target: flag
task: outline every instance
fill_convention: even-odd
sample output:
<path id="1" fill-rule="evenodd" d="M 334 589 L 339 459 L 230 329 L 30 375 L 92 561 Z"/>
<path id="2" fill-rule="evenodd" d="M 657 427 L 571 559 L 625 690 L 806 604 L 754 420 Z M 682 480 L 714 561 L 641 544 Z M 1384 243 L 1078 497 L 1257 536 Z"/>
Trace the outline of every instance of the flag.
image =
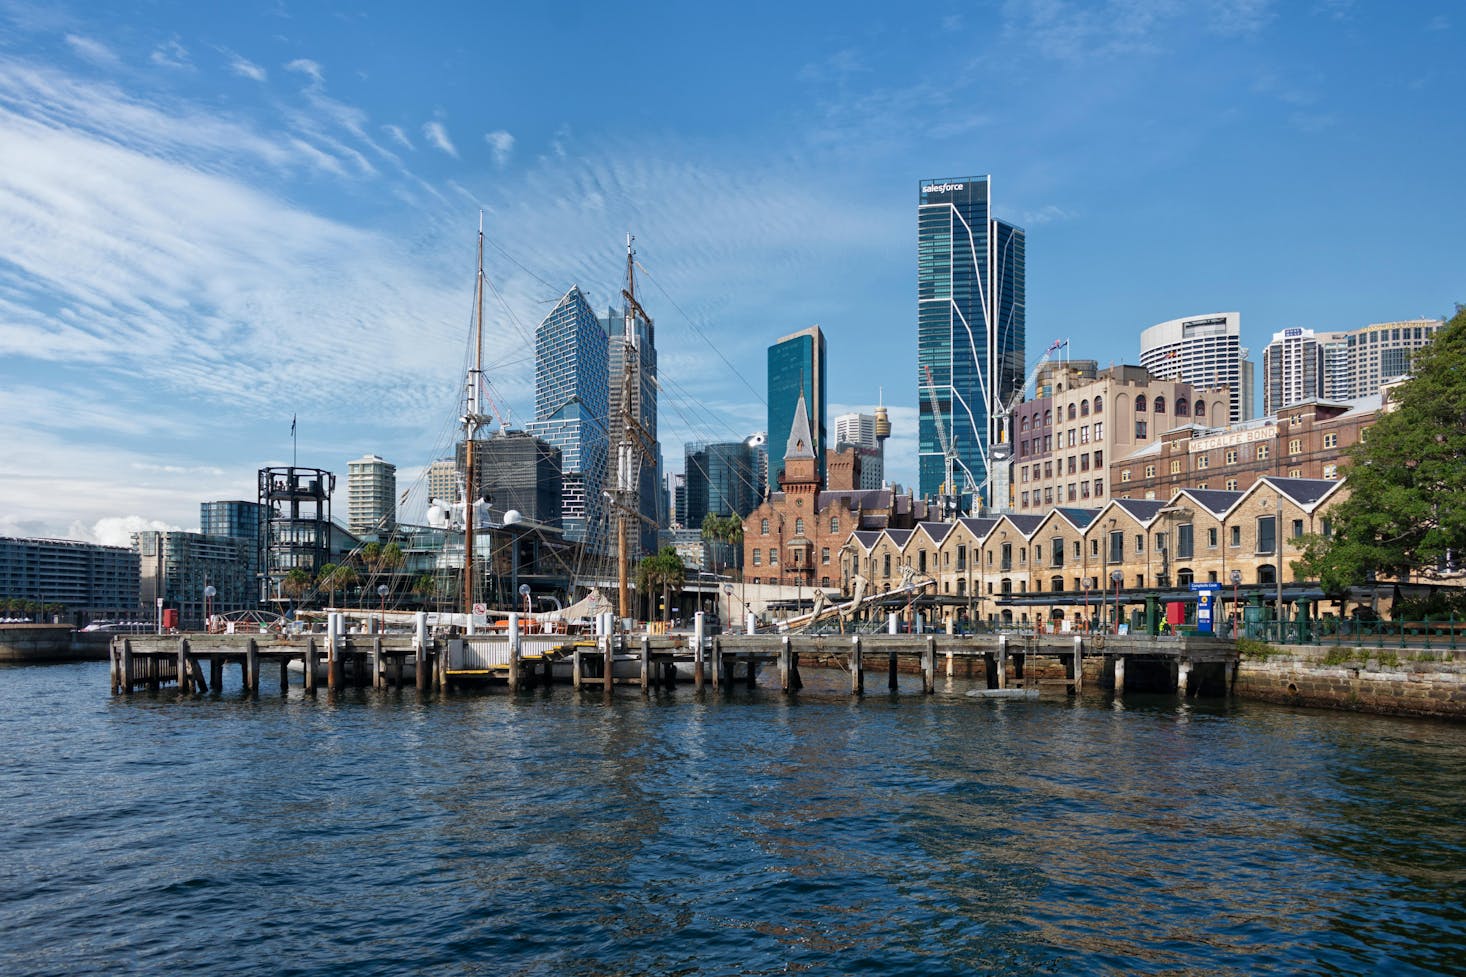
<path id="1" fill-rule="evenodd" d="M 1068 341 L 1064 339 L 1055 339 L 1049 346 L 1046 351 L 1046 353 L 1050 353 L 1063 347 L 1066 346 Z"/>
<path id="2" fill-rule="evenodd" d="M 296 433 L 296 416 L 294 413 L 292 416 L 291 437 L 295 437 Z"/>

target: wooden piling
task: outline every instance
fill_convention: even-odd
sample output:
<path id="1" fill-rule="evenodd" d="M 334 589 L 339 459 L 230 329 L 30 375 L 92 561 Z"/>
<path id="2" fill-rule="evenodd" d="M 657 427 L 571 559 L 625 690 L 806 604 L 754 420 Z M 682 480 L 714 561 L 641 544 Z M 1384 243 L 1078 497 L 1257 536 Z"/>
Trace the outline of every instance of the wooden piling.
<path id="1" fill-rule="evenodd" d="M 374 634 L 370 654 L 370 683 L 372 688 L 383 688 L 386 683 L 385 671 L 383 667 L 382 646 L 382 638 Z"/>
<path id="2" fill-rule="evenodd" d="M 1084 647 L 1083 636 L 1076 635 L 1073 640 L 1073 667 L 1074 671 L 1073 682 L 1073 691 L 1077 694 L 1083 692 L 1083 667 Z"/>
<path id="3" fill-rule="evenodd" d="M 721 686 L 723 665 L 720 637 L 715 635 L 712 640 L 711 678 L 713 690 L 718 691 Z"/>
<path id="4" fill-rule="evenodd" d="M 792 651 L 790 638 L 786 635 L 781 637 L 779 657 L 779 666 L 780 687 L 782 692 L 787 693 L 791 691 Z"/>
<path id="5" fill-rule="evenodd" d="M 1113 659 L 1113 687 L 1114 695 L 1118 697 L 1123 696 L 1125 688 L 1125 673 L 1126 659 L 1124 655 L 1115 655 Z"/>
<path id="6" fill-rule="evenodd" d="M 1188 692 L 1189 678 L 1192 666 L 1192 662 L 1188 659 L 1178 659 L 1177 664 L 1177 687 L 1178 695 L 1182 698 L 1187 698 Z"/>
<path id="7" fill-rule="evenodd" d="M 428 664 L 426 641 L 422 634 L 420 629 L 419 634 L 414 639 L 414 649 L 415 685 L 418 692 L 428 691 L 431 682 Z"/>
<path id="8" fill-rule="evenodd" d="M 222 693 L 225 664 L 223 656 L 217 651 L 209 656 L 209 685 L 215 693 Z"/>
<path id="9" fill-rule="evenodd" d="M 694 618 L 693 647 L 694 685 L 696 691 L 702 691 L 705 681 L 704 669 L 705 665 L 704 631 L 705 621 L 703 612 L 697 612 Z"/>
<path id="10" fill-rule="evenodd" d="M 651 679 L 650 638 L 644 634 L 640 640 L 640 687 L 644 695 L 649 694 Z"/>
<path id="11" fill-rule="evenodd" d="M 572 688 L 578 690 L 582 687 L 583 665 L 583 648 L 576 646 L 572 648 Z"/>
<path id="12" fill-rule="evenodd" d="M 888 654 L 887 685 L 888 691 L 897 691 L 899 687 L 898 672 L 898 656 L 894 651 Z"/>
<path id="13" fill-rule="evenodd" d="M 935 688 L 936 656 L 936 640 L 934 636 L 928 636 L 926 640 L 926 646 L 923 652 L 922 663 L 923 690 L 924 694 L 934 694 Z"/>
<path id="14" fill-rule="evenodd" d="M 614 668 L 614 646 L 615 638 L 613 634 L 608 633 L 604 639 L 603 664 L 603 687 L 606 694 L 612 693 L 614 678 L 613 672 Z"/>
<path id="15" fill-rule="evenodd" d="M 253 637 L 247 641 L 245 664 L 245 687 L 248 694 L 255 695 L 259 690 L 259 660 L 258 643 Z"/>
<path id="16" fill-rule="evenodd" d="M 850 656 L 851 694 L 856 696 L 863 695 L 864 689 L 863 663 L 861 638 L 857 635 L 852 638 L 852 644 Z"/>
<path id="17" fill-rule="evenodd" d="M 114 636 L 109 643 L 108 649 L 109 665 L 109 679 L 111 694 L 116 695 L 120 692 L 121 676 L 121 662 L 120 639 Z"/>
<path id="18" fill-rule="evenodd" d="M 308 636 L 304 653 L 304 688 L 309 693 L 314 694 L 317 686 L 315 671 L 317 659 L 317 650 L 314 636 Z"/>

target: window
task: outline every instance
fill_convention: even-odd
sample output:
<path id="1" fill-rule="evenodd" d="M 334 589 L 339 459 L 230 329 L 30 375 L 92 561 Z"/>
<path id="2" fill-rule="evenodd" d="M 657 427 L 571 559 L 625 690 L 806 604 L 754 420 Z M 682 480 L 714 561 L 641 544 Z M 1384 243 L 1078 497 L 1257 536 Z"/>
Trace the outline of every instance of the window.
<path id="1" fill-rule="evenodd" d="M 1119 531 L 1111 531 L 1109 535 L 1109 563 L 1118 563 L 1123 562 L 1123 532 Z"/>
<path id="2" fill-rule="evenodd" d="M 795 536 L 803 536 L 805 527 L 803 518 L 801 517 L 795 519 Z"/>
<path id="3" fill-rule="evenodd" d="M 927 570 L 927 551 L 923 550 L 918 550 L 918 571 L 925 573 Z"/>
<path id="4" fill-rule="evenodd" d="M 1094 492 L 1096 496 L 1100 496 L 1104 494 L 1103 483 L 1103 478 L 1095 479 L 1094 484 Z"/>
<path id="5" fill-rule="evenodd" d="M 1094 453 L 1094 466 L 1099 469 L 1103 464 L 1103 450 L 1096 450 Z"/>
<path id="6" fill-rule="evenodd" d="M 1302 452 L 1302 438 L 1295 438 L 1290 440 L 1288 446 L 1288 453 L 1291 455 L 1295 455 Z"/>
<path id="7" fill-rule="evenodd" d="M 1225 483 L 1225 489 L 1228 491 L 1238 491 L 1238 479 L 1227 479 Z"/>
<path id="8" fill-rule="evenodd" d="M 1090 539 L 1090 555 L 1097 558 L 1099 554 L 1099 539 L 1096 537 Z"/>
<path id="9" fill-rule="evenodd" d="M 1199 421 L 1205 418 L 1205 407 L 1204 402 L 1197 400 L 1194 406 L 1194 415 Z"/>
<path id="10" fill-rule="evenodd" d="M 1257 543 L 1255 553 L 1260 554 L 1270 554 L 1274 552 L 1276 547 L 1276 522 L 1274 516 L 1263 516 L 1257 518 Z"/>
<path id="11" fill-rule="evenodd" d="M 1330 463 L 1323 466 L 1323 478 L 1332 480 L 1338 478 L 1338 465 Z"/>
<path id="12" fill-rule="evenodd" d="M 957 564 L 956 569 L 961 571 L 966 569 L 966 548 L 964 544 L 957 547 Z"/>
<path id="13" fill-rule="evenodd" d="M 1324 435 L 1323 440 L 1323 448 L 1336 448 L 1338 445 L 1338 437 L 1337 433 L 1329 433 Z"/>
<path id="14" fill-rule="evenodd" d="M 1088 425 L 1084 425 L 1079 429 L 1080 433 L 1080 444 L 1088 444 L 1090 441 L 1090 429 Z"/>
<path id="15" fill-rule="evenodd" d="M 1193 524 L 1188 524 L 1177 525 L 1177 534 L 1176 555 L 1178 559 L 1192 559 L 1194 546 L 1193 533 Z"/>
<path id="16" fill-rule="evenodd" d="M 761 535 L 769 535 L 769 520 L 765 518 L 761 520 Z"/>
<path id="17" fill-rule="evenodd" d="M 830 534 L 836 534 L 839 532 L 839 516 L 831 516 L 830 521 Z"/>
<path id="18" fill-rule="evenodd" d="M 772 566 L 778 565 L 779 561 L 777 548 L 769 548 L 769 565 Z"/>
<path id="19" fill-rule="evenodd" d="M 1012 544 L 1004 543 L 1001 547 L 1001 560 L 1000 569 L 1003 571 L 1011 570 L 1013 565 L 1012 560 Z"/>
<path id="20" fill-rule="evenodd" d="M 1158 396 L 1153 399 L 1152 410 L 1155 414 L 1164 414 L 1165 412 L 1166 406 L 1164 397 Z"/>
<path id="21" fill-rule="evenodd" d="M 1219 535 L 1217 527 L 1209 527 L 1207 530 L 1207 546 L 1210 548 L 1216 548 L 1218 545 L 1218 537 Z"/>
<path id="22" fill-rule="evenodd" d="M 1094 425 L 1094 438 L 1097 442 L 1103 439 L 1103 422 L 1096 422 Z"/>
<path id="23" fill-rule="evenodd" d="M 889 553 L 883 555 L 883 576 L 889 577 L 891 573 L 891 557 Z"/>
<path id="24" fill-rule="evenodd" d="M 762 551 L 756 547 L 752 552 L 752 561 L 754 566 L 762 566 Z"/>
<path id="25" fill-rule="evenodd" d="M 1135 439 L 1143 439 L 1147 438 L 1147 422 L 1143 420 L 1135 420 Z"/>
<path id="26" fill-rule="evenodd" d="M 1053 463 L 1047 460 L 1044 464 L 1044 478 L 1050 478 L 1053 476 Z"/>
<path id="27" fill-rule="evenodd" d="M 1146 412 L 1147 408 L 1147 398 L 1143 395 L 1137 395 L 1135 401 L 1135 411 L 1138 413 Z"/>
<path id="28" fill-rule="evenodd" d="M 1052 422 L 1052 409 L 1045 409 L 1044 414 L 1043 423 L 1045 427 L 1051 426 Z"/>
<path id="29" fill-rule="evenodd" d="M 1080 456 L 1080 471 L 1088 471 L 1090 468 L 1090 455 L 1086 453 Z"/>
<path id="30" fill-rule="evenodd" d="M 821 552 L 821 563 L 824 565 L 830 565 L 830 551 L 828 547 L 822 547 Z"/>
<path id="31" fill-rule="evenodd" d="M 1154 465 L 1145 465 L 1145 477 L 1148 479 L 1154 477 L 1156 469 Z"/>
<path id="32" fill-rule="evenodd" d="M 1235 465 L 1238 460 L 1238 453 L 1237 449 L 1227 449 L 1225 457 L 1227 465 Z"/>
<path id="33" fill-rule="evenodd" d="M 1102 396 L 1096 396 L 1094 399 L 1094 404 L 1093 409 L 1095 414 L 1100 414 L 1103 410 L 1103 400 Z"/>
<path id="34" fill-rule="evenodd" d="M 1028 415 L 1024 415 L 1021 419 L 1021 430 L 1025 432 L 1029 430 L 1030 422 Z"/>
<path id="35" fill-rule="evenodd" d="M 1021 503 L 1023 507 L 1027 507 L 1029 504 L 1029 491 L 1023 491 L 1021 497 Z"/>
<path id="36" fill-rule="evenodd" d="M 1198 470 L 1209 468 L 1209 455 L 1206 453 L 1202 453 L 1197 456 L 1196 462 L 1196 466 Z"/>
<path id="37" fill-rule="evenodd" d="M 1076 562 L 1080 560 L 1082 556 L 1082 545 L 1080 540 L 1076 539 L 1073 546 L 1073 558 Z"/>
<path id="38" fill-rule="evenodd" d="M 1051 554 L 1051 568 L 1062 568 L 1064 565 L 1064 559 L 1065 553 L 1064 542 L 1062 538 L 1054 538 L 1051 542 L 1050 550 Z"/>
<path id="39" fill-rule="evenodd" d="M 1126 469 L 1121 471 L 1121 479 L 1122 483 L 1128 483 L 1131 479 L 1131 469 Z"/>
<path id="40" fill-rule="evenodd" d="M 1302 469 L 1300 468 L 1288 469 L 1288 478 L 1299 478 L 1303 477 Z"/>
<path id="41" fill-rule="evenodd" d="M 1070 429 L 1067 433 L 1067 447 L 1074 447 L 1076 443 L 1076 429 Z"/>
<path id="42" fill-rule="evenodd" d="M 1076 419 L 1077 413 L 1076 405 L 1072 403 L 1068 405 L 1067 412 L 1067 416 L 1068 420 L 1072 421 Z"/>
<path id="43" fill-rule="evenodd" d="M 1067 460 L 1067 472 L 1072 475 L 1076 473 L 1076 456 L 1069 456 Z"/>
<path id="44" fill-rule="evenodd" d="M 1270 445 L 1265 443 L 1261 443 L 1256 446 L 1256 458 L 1260 461 L 1267 460 L 1270 455 Z"/>
<path id="45" fill-rule="evenodd" d="M 1182 462 L 1178 459 L 1170 461 L 1170 474 L 1180 474 L 1182 471 Z"/>
<path id="46" fill-rule="evenodd" d="M 1189 402 L 1184 398 L 1178 398 L 1176 402 L 1174 412 L 1176 416 L 1189 416 Z"/>
<path id="47" fill-rule="evenodd" d="M 1240 548 L 1241 544 L 1241 526 L 1230 526 L 1229 541 L 1229 545 L 1234 548 Z"/>
<path id="48" fill-rule="evenodd" d="M 1086 399 L 1080 402 L 1080 416 L 1088 416 L 1090 413 L 1090 402 Z"/>
<path id="49" fill-rule="evenodd" d="M 1299 519 L 1293 519 L 1291 523 L 1291 528 L 1290 539 L 1296 540 L 1303 536 L 1304 532 L 1304 527 L 1303 520 Z"/>
<path id="50" fill-rule="evenodd" d="M 1136 534 L 1134 538 L 1135 540 L 1135 553 L 1139 555 L 1143 554 L 1145 550 L 1145 536 L 1142 534 Z"/>
<path id="51" fill-rule="evenodd" d="M 1072 502 L 1077 500 L 1076 487 L 1074 483 L 1070 483 L 1067 487 L 1067 499 Z"/>

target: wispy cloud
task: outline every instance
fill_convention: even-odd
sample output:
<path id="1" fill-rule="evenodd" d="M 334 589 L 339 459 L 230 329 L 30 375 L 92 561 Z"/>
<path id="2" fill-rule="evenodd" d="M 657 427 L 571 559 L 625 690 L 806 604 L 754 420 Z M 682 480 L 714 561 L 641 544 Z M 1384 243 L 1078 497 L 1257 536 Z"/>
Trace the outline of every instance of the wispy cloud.
<path id="1" fill-rule="evenodd" d="M 94 39 L 75 34 L 67 34 L 64 39 L 68 45 L 79 57 L 100 65 L 109 66 L 117 64 L 120 60 L 113 50 L 105 44 Z"/>
<path id="2" fill-rule="evenodd" d="M 485 135 L 486 141 L 491 148 L 496 164 L 502 168 L 509 162 L 515 143 L 514 136 L 505 130 L 496 130 Z"/>
<path id="3" fill-rule="evenodd" d="M 457 159 L 458 153 L 448 134 L 445 126 L 440 122 L 435 120 L 423 124 L 422 129 L 423 135 L 435 148 Z"/>
<path id="4" fill-rule="evenodd" d="M 317 62 L 313 60 L 301 58 L 290 61 L 284 67 L 289 71 L 306 75 L 316 84 L 321 84 L 324 80 L 323 70 Z"/>
<path id="5" fill-rule="evenodd" d="M 176 37 L 157 46 L 150 55 L 150 61 L 156 65 L 177 69 L 190 69 L 194 67 L 190 60 L 189 53 Z"/>
<path id="6" fill-rule="evenodd" d="M 238 76 L 259 82 L 266 82 L 268 75 L 266 69 L 240 55 L 226 51 L 225 55 L 228 60 L 227 65 L 230 71 Z"/>
<path id="7" fill-rule="evenodd" d="M 415 148 L 412 143 L 401 128 L 395 125 L 382 125 L 382 130 L 388 135 L 391 140 L 403 148 L 410 150 Z"/>

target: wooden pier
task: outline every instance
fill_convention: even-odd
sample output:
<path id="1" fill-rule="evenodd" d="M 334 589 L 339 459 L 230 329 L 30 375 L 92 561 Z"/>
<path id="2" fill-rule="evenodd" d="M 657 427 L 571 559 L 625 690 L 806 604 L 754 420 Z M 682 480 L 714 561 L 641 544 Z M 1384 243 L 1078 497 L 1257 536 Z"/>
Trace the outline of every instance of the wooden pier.
<path id="1" fill-rule="evenodd" d="M 1044 634 L 948 635 L 722 635 L 700 640 L 694 635 L 617 634 L 591 637 L 508 633 L 430 639 L 420 634 L 370 634 L 117 636 L 110 647 L 111 685 L 114 695 L 172 686 L 189 695 L 221 691 L 226 670 L 238 666 L 244 692 L 258 695 L 263 679 L 275 679 L 284 693 L 298 664 L 298 683 L 308 692 L 360 687 L 448 691 L 500 684 L 512 690 L 563 681 L 578 689 L 612 691 L 617 685 L 638 687 L 644 692 L 689 682 L 698 690 L 756 686 L 760 672 L 776 669 L 778 689 L 795 694 L 804 686 L 800 667 L 832 667 L 847 672 L 852 696 L 867 694 L 867 674 L 885 672 L 887 691 L 897 691 L 901 672 L 919 676 L 921 692 L 932 695 L 940 677 L 984 681 L 988 689 L 1047 689 L 1073 694 L 1090 687 L 1114 690 L 1174 692 L 1180 695 L 1228 694 L 1236 672 L 1235 644 L 1214 638 Z"/>

